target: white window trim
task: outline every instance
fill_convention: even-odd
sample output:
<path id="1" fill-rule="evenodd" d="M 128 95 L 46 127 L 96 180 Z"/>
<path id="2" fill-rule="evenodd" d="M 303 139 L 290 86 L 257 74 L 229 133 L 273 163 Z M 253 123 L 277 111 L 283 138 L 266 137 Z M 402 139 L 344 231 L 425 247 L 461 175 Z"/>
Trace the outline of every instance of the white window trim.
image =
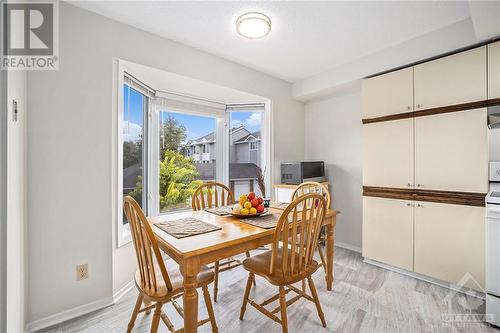
<path id="1" fill-rule="evenodd" d="M 129 224 L 123 225 L 123 211 L 122 207 L 123 195 L 123 189 L 122 185 L 123 179 L 123 140 L 122 136 L 123 98 L 124 75 L 131 72 L 120 59 L 114 59 L 116 63 L 114 81 L 114 90 L 113 107 L 115 116 L 113 120 L 112 139 L 113 144 L 112 179 L 113 184 L 112 197 L 113 206 L 112 219 L 114 226 L 117 248 L 132 242 Z M 267 197 L 272 198 L 274 194 L 271 187 L 271 183 L 273 172 L 273 157 L 274 152 L 272 124 L 273 119 L 272 102 L 268 99 L 264 99 L 264 108 L 260 135 L 262 170 L 265 170 L 265 178 Z M 216 159 L 221 162 L 222 167 L 216 167 L 216 180 L 229 185 L 229 111 L 222 116 L 216 116 L 216 140 L 223 149 L 216 149 Z M 159 215 L 159 203 L 151 193 L 159 193 L 159 163 L 148 163 L 149 170 L 147 202 L 150 216 Z M 158 111 L 154 106 L 153 102 L 148 103 L 150 140 L 148 147 L 151 160 L 159 160 L 159 151 L 153 148 L 159 146 L 159 122 Z M 199 111 L 191 113 L 184 110 L 171 110 L 186 114 L 200 115 Z"/>
<path id="2" fill-rule="evenodd" d="M 118 61 L 118 69 L 117 86 L 115 90 L 117 93 L 115 118 L 115 125 L 116 131 L 114 135 L 113 141 L 115 141 L 116 153 L 114 158 L 115 162 L 113 168 L 116 173 L 114 190 L 115 188 L 117 190 L 114 194 L 115 209 L 114 207 L 115 217 L 114 222 L 116 226 L 116 237 L 117 247 L 124 246 L 132 241 L 129 224 L 123 226 L 123 210 L 122 208 L 123 196 L 123 131 L 122 122 L 124 109 L 123 98 L 123 86 L 125 82 L 124 77 L 126 69 L 122 62 Z"/>

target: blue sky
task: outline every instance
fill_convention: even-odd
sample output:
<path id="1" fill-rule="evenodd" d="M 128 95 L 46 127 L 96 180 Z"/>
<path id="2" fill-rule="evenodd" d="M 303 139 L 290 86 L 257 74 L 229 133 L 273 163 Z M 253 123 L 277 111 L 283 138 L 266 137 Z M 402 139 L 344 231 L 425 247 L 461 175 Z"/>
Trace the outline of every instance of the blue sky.
<path id="1" fill-rule="evenodd" d="M 143 99 L 144 97 L 138 92 L 124 84 L 124 121 L 123 128 L 124 140 L 134 140 L 138 139 L 139 135 L 142 131 L 143 117 L 142 119 Z M 187 140 L 196 139 L 214 131 L 216 127 L 216 122 L 215 118 L 191 115 L 172 112 L 160 112 L 160 120 L 165 119 L 170 115 L 176 119 L 178 123 L 186 127 Z M 231 126 L 236 127 L 244 124 L 250 132 L 260 131 L 261 127 L 261 113 L 251 112 L 232 112 L 230 118 Z"/>

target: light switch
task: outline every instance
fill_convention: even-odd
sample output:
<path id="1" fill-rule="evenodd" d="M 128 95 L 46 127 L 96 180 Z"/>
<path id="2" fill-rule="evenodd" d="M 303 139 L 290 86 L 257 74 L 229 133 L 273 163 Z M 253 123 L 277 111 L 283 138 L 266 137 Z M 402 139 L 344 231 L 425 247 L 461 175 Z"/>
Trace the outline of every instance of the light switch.
<path id="1" fill-rule="evenodd" d="M 13 122 L 17 122 L 18 118 L 18 104 L 16 100 L 12 100 L 12 112 L 13 112 L 12 116 Z"/>

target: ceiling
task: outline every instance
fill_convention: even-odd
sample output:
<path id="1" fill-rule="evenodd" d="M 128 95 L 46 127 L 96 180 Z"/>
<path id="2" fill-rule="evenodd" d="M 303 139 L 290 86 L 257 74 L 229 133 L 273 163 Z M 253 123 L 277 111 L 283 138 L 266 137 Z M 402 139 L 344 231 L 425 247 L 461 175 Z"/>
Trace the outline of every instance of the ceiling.
<path id="1" fill-rule="evenodd" d="M 303 81 L 363 59 L 435 32 L 467 22 L 472 30 L 476 24 L 471 13 L 472 2 L 413 1 L 389 2 L 371 1 L 367 2 L 265 1 L 256 2 L 240 1 L 235 2 L 187 1 L 172 2 L 168 1 L 88 1 L 72 3 L 78 6 L 155 34 L 219 56 L 292 83 Z M 272 32 L 261 40 L 248 40 L 235 33 L 235 22 L 238 16 L 249 11 L 261 11 L 272 19 Z M 475 20 L 487 21 L 488 10 L 483 10 Z M 440 38 L 445 48 L 461 44 L 454 40 L 455 44 L 447 44 L 447 38 Z M 459 33 L 458 29 L 449 31 L 450 35 Z M 470 42 L 470 37 L 460 43 Z"/>

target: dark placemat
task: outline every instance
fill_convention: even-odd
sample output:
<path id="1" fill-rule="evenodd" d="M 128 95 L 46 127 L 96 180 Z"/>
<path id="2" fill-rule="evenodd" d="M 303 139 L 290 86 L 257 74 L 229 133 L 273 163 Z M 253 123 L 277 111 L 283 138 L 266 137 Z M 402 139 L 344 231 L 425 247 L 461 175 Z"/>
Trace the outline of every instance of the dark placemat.
<path id="1" fill-rule="evenodd" d="M 205 208 L 204 210 L 210 213 L 215 214 L 219 216 L 223 216 L 230 215 L 229 210 L 230 210 L 232 206 L 220 206 L 222 207 Z"/>
<path id="2" fill-rule="evenodd" d="M 241 219 L 240 222 L 246 223 L 254 226 L 266 229 L 270 229 L 275 228 L 279 219 L 280 215 L 281 214 L 268 214 L 257 217 L 245 219 Z"/>
<path id="3" fill-rule="evenodd" d="M 174 237 L 178 239 L 197 235 L 219 230 L 222 228 L 216 226 L 194 218 L 183 218 L 176 220 L 168 221 L 155 224 L 155 226 L 159 228 Z"/>

